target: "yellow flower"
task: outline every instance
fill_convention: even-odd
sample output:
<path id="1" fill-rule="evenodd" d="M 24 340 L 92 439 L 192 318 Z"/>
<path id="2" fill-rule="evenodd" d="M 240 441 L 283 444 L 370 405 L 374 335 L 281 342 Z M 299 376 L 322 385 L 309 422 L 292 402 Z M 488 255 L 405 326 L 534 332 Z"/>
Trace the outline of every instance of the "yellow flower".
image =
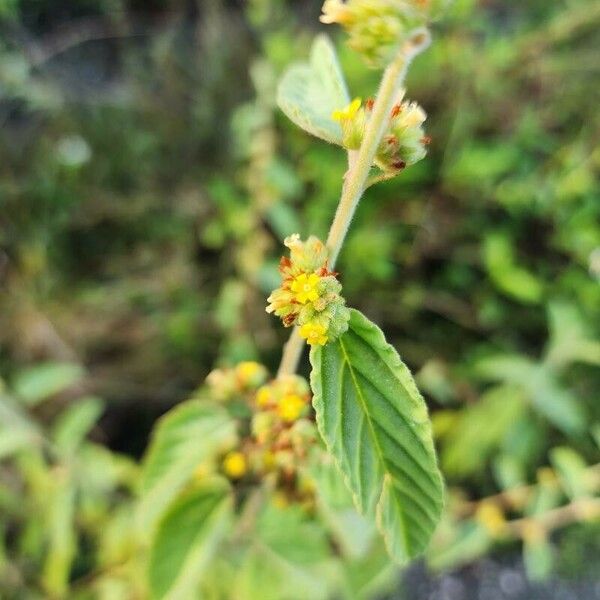
<path id="1" fill-rule="evenodd" d="M 295 394 L 287 394 L 280 399 L 277 408 L 277 413 L 281 419 L 287 422 L 291 422 L 295 421 L 300 417 L 305 405 L 304 400 L 299 396 Z"/>
<path id="2" fill-rule="evenodd" d="M 247 464 L 246 457 L 240 451 L 232 451 L 227 454 L 224 459 L 222 465 L 224 471 L 227 476 L 233 479 L 240 479 L 247 473 Z"/>
<path id="3" fill-rule="evenodd" d="M 355 98 L 348 106 L 343 109 L 339 110 L 334 110 L 332 114 L 332 119 L 341 123 L 342 122 L 348 120 L 352 120 L 356 115 L 361 105 L 361 98 Z"/>
<path id="4" fill-rule="evenodd" d="M 316 288 L 321 278 L 314 273 L 307 275 L 306 273 L 302 273 L 294 279 L 291 285 L 291 289 L 295 294 L 295 299 L 302 304 L 306 304 L 308 302 L 313 302 L 319 298 L 319 295 Z"/>
<path id="5" fill-rule="evenodd" d="M 244 386 L 259 383 L 264 380 L 266 374 L 265 369 L 261 364 L 253 361 L 245 361 L 238 364 L 236 368 L 236 372 L 240 383 Z"/>
<path id="6" fill-rule="evenodd" d="M 339 23 L 344 24 L 350 23 L 353 19 L 353 11 L 350 9 L 343 3 L 338 0 L 326 0 L 322 8 L 323 14 L 320 18 L 320 22 L 327 24 Z"/>
<path id="7" fill-rule="evenodd" d="M 324 326 L 319 323 L 309 322 L 301 326 L 300 331 L 300 335 L 305 339 L 309 345 L 324 345 L 329 340 L 326 334 L 327 330 Z"/>
<path id="8" fill-rule="evenodd" d="M 483 501 L 478 508 L 475 517 L 478 522 L 487 530 L 489 534 L 495 537 L 501 536 L 505 530 L 506 522 L 505 515 L 498 505 L 490 501 Z"/>
<path id="9" fill-rule="evenodd" d="M 258 391 L 256 395 L 256 404 L 261 408 L 265 408 L 269 406 L 272 402 L 273 398 L 272 397 L 272 392 L 270 386 L 266 385 L 261 387 Z"/>

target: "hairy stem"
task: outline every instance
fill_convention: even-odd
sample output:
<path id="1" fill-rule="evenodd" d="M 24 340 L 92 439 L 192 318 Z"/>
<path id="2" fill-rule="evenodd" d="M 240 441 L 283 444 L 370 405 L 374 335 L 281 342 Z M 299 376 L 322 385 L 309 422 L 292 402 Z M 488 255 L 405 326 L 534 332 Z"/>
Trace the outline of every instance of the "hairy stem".
<path id="1" fill-rule="evenodd" d="M 387 126 L 390 113 L 406 74 L 408 66 L 413 58 L 428 46 L 430 39 L 427 30 L 420 30 L 404 45 L 394 60 L 385 69 L 362 143 L 358 151 L 349 157 L 349 169 L 346 175 L 340 199 L 333 222 L 329 231 L 326 245 L 329 251 L 329 268 L 333 270 L 351 222 L 367 184 L 376 152 Z M 282 358 L 278 372 L 278 376 L 295 373 L 305 344 L 296 326 L 284 348 Z"/>

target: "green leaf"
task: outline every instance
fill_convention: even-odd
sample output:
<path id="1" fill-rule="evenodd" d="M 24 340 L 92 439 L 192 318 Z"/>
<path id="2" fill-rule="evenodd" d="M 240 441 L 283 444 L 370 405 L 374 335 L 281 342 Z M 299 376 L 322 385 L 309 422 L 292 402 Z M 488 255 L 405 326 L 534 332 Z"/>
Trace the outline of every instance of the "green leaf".
<path id="1" fill-rule="evenodd" d="M 60 415 L 54 425 L 53 435 L 53 439 L 58 447 L 63 451 L 69 453 L 75 451 L 85 437 L 93 427 L 102 413 L 104 406 L 102 400 L 96 397 L 87 397 L 79 400 Z"/>
<path id="2" fill-rule="evenodd" d="M 445 472 L 457 474 L 462 476 L 472 474 L 481 470 L 493 452 L 500 444 L 515 423 L 519 421 L 527 407 L 524 391 L 518 387 L 507 385 L 502 385 L 491 389 L 482 395 L 476 404 L 470 405 L 461 411 L 458 422 L 447 436 L 447 440 L 442 457 Z"/>
<path id="3" fill-rule="evenodd" d="M 428 565 L 434 570 L 438 571 L 454 569 L 472 562 L 487 552 L 492 544 L 493 540 L 484 528 L 472 521 L 466 521 L 457 525 L 452 531 L 443 531 L 444 535 L 439 536 L 446 542 L 433 547 L 427 554 Z"/>
<path id="4" fill-rule="evenodd" d="M 314 456 L 314 462 L 311 466 L 310 474 L 315 483 L 316 501 L 316 508 L 318 513 L 344 556 L 351 560 L 359 560 L 367 555 L 373 544 L 373 539 L 376 533 L 374 525 L 367 519 L 358 513 L 354 505 L 351 493 L 343 482 L 342 475 L 334 463 L 332 456 L 323 451 L 319 451 L 318 456 Z"/>
<path id="5" fill-rule="evenodd" d="M 506 234 L 495 232 L 487 235 L 484 244 L 484 259 L 490 278 L 499 290 L 518 301 L 528 304 L 534 304 L 541 301 L 544 290 L 544 285 L 541 279 L 534 274 L 516 263 L 516 259 L 512 241 Z"/>
<path id="6" fill-rule="evenodd" d="M 427 408 L 408 369 L 402 362 L 394 349 L 387 343 L 381 330 L 358 311 L 352 309 L 348 331 L 337 340 L 322 347 L 313 346 L 311 352 L 313 400 L 320 432 L 327 446 L 343 473 L 359 510 L 377 521 L 377 525 L 384 537 L 390 555 L 402 564 L 424 550 L 439 519 L 443 504 L 443 484 L 436 460 Z"/>
<path id="7" fill-rule="evenodd" d="M 151 544 L 148 568 L 148 576 L 152 597 L 158 599 L 181 600 L 197 597 L 197 588 L 214 555 L 219 543 L 226 533 L 231 513 L 232 501 L 229 491 L 229 487 L 224 480 L 218 480 L 204 486 L 190 490 L 175 501 L 160 521 Z"/>
<path id="8" fill-rule="evenodd" d="M 144 530 L 149 531 L 158 517 L 182 487 L 191 477 L 195 469 L 235 443 L 236 436 L 235 425 L 223 408 L 192 400 L 177 406 L 162 417 L 154 431 L 152 440 L 144 462 L 141 482 L 142 498 L 140 505 L 140 527 Z"/>
<path id="9" fill-rule="evenodd" d="M 593 339 L 593 330 L 587 323 L 576 306 L 565 302 L 555 301 L 549 304 L 550 340 L 546 353 L 546 361 L 558 368 L 562 368 L 572 362 L 581 362 L 600 366 L 600 342 Z"/>
<path id="10" fill-rule="evenodd" d="M 548 541 L 544 539 L 534 540 L 526 540 L 523 549 L 523 557 L 526 570 L 528 576 L 531 581 L 539 581 L 547 579 L 552 574 L 554 559 L 552 547 Z"/>
<path id="11" fill-rule="evenodd" d="M 575 499 L 591 495 L 594 489 L 594 483 L 588 473 L 588 466 L 582 457 L 574 450 L 568 447 L 556 447 L 550 453 L 551 461 L 557 472 L 564 490 L 571 499 Z"/>
<path id="12" fill-rule="evenodd" d="M 68 388 L 83 377 L 83 370 L 79 365 L 68 363 L 45 363 L 26 369 L 18 374 L 13 383 L 14 392 L 25 404 L 32 406 Z"/>
<path id="13" fill-rule="evenodd" d="M 342 130 L 340 125 L 332 119 L 332 111 L 345 108 L 350 101 L 344 78 L 338 62 L 334 46 L 326 35 L 318 35 L 312 46 L 309 63 L 299 63 L 291 66 L 285 73 L 278 86 L 277 101 L 280 108 L 295 124 L 313 135 L 331 143 L 342 145 Z"/>

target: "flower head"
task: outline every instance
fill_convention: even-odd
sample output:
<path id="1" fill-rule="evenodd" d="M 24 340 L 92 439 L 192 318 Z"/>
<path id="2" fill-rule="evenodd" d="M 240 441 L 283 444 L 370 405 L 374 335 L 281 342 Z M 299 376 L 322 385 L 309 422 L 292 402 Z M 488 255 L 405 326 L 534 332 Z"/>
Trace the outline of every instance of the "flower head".
<path id="1" fill-rule="evenodd" d="M 439 16 L 449 0 L 325 0 L 322 10 L 321 22 L 328 24 L 337 23 L 345 29 L 349 36 L 349 45 L 363 56 L 370 66 L 380 67 L 388 63 L 397 52 L 401 44 L 410 38 L 414 32 Z"/>
<path id="2" fill-rule="evenodd" d="M 327 250 L 321 241 L 312 236 L 305 241 L 301 240 L 297 233 L 285 239 L 284 243 L 290 250 L 290 256 L 282 258 L 280 262 L 281 285 L 270 294 L 266 311 L 280 317 L 285 327 L 296 325 L 302 327 L 310 323 L 310 327 L 300 330 L 306 332 L 305 338 L 311 343 L 323 344 L 338 337 L 348 328 L 349 312 L 341 295 L 341 287 L 336 273 L 329 271 L 327 263 Z"/>

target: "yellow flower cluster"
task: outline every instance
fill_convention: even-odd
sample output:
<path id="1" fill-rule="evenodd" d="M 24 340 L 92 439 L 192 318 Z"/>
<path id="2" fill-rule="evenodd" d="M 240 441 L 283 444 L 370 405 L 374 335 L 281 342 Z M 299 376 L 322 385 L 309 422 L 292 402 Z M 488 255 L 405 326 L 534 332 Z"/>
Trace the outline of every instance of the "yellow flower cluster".
<path id="1" fill-rule="evenodd" d="M 341 295 L 341 286 L 335 273 L 329 271 L 327 263 L 327 252 L 323 243 L 314 236 L 303 242 L 297 233 L 285 239 L 284 243 L 290 250 L 290 257 L 282 257 L 279 268 L 282 279 L 282 285 L 272 292 L 268 299 L 267 311 L 280 317 L 285 327 L 300 325 L 300 334 L 310 345 L 323 345 L 336 338 L 347 329 L 349 312 Z M 341 120 L 347 118 L 340 115 Z"/>
<path id="2" fill-rule="evenodd" d="M 255 404 L 257 411 L 252 418 L 252 433 L 256 448 L 255 457 L 259 460 L 254 464 L 258 472 L 265 476 L 270 475 L 288 491 L 298 491 L 297 486 L 291 485 L 299 475 L 298 468 L 310 448 L 316 442 L 316 428 L 309 416 L 310 391 L 307 383 L 302 377 L 290 375 L 280 377 L 260 388 L 255 396 Z"/>
<path id="3" fill-rule="evenodd" d="M 322 10 L 321 22 L 328 24 L 337 23 L 345 29 L 349 36 L 349 46 L 360 53 L 371 66 L 380 67 L 386 64 L 394 56 L 400 45 L 418 29 L 424 26 L 430 21 L 438 18 L 449 0 L 325 0 Z"/>
<path id="4" fill-rule="evenodd" d="M 230 412 L 241 420 L 239 431 L 248 433 L 232 440 L 213 457 L 209 457 L 197 466 L 193 474 L 196 481 L 203 480 L 220 473 L 235 484 L 242 481 L 246 484 L 264 479 L 271 479 L 280 500 L 297 502 L 312 501 L 313 493 L 309 493 L 305 479 L 298 467 L 305 461 L 308 450 L 317 442 L 316 427 L 310 415 L 310 389 L 305 379 L 295 375 L 282 376 L 267 383 L 268 374 L 264 366 L 252 361 L 245 361 L 232 368 L 214 370 L 207 378 L 208 386 L 202 391 L 203 399 L 234 402 Z M 309 276 L 300 279 L 295 294 L 304 294 L 306 305 L 315 301 L 311 286 L 313 279 Z M 249 410 L 244 408 L 235 401 L 245 403 Z"/>
<path id="5" fill-rule="evenodd" d="M 232 368 L 214 369 L 207 377 L 206 382 L 210 389 L 212 398 L 221 401 L 228 401 L 242 397 L 247 393 L 255 390 L 267 380 L 268 372 L 264 366 L 254 361 L 244 361 Z"/>
<path id="6" fill-rule="evenodd" d="M 414 102 L 403 101 L 403 90 L 390 113 L 387 125 L 387 129 L 377 150 L 374 163 L 382 172 L 389 176 L 397 173 L 422 159 L 426 154 L 426 148 L 430 141 L 424 133 L 422 126 L 426 118 L 426 114 L 420 106 Z M 343 134 L 342 144 L 348 149 L 355 150 L 361 146 L 374 104 L 374 100 L 368 100 L 363 107 L 359 99 L 355 99 L 349 106 L 341 110 L 337 110 L 332 113 L 332 119 L 340 122 Z"/>

